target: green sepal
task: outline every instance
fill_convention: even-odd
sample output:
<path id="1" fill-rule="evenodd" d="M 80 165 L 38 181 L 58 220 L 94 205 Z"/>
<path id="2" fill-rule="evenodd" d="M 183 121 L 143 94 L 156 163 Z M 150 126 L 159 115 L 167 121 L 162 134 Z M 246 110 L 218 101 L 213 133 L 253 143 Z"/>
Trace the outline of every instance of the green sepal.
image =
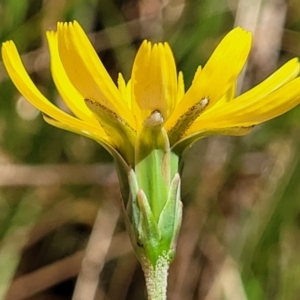
<path id="1" fill-rule="evenodd" d="M 145 121 L 137 134 L 135 150 L 135 161 L 133 169 L 129 171 L 128 175 L 129 191 L 130 189 L 129 200 L 126 208 L 127 212 L 127 225 L 135 251 L 142 264 L 148 262 L 154 267 L 162 257 L 168 258 L 171 262 L 174 254 L 177 236 L 181 223 L 182 205 L 180 199 L 180 178 L 178 171 L 179 157 L 174 153 L 170 151 L 170 146 L 168 136 L 163 126 L 162 116 L 158 111 L 154 111 Z"/>
<path id="2" fill-rule="evenodd" d="M 130 200 L 128 201 L 127 210 L 133 224 L 133 226 L 136 230 L 139 226 L 140 216 L 140 211 L 138 201 L 138 195 L 139 189 L 137 179 L 135 174 L 133 170 L 131 169 L 129 173 L 128 178 L 130 190 L 130 194 L 129 196 Z M 135 232 L 138 233 L 138 231 Z"/>
<path id="3" fill-rule="evenodd" d="M 135 171 L 138 182 L 139 188 L 143 190 L 146 195 L 153 214 L 157 222 L 168 197 L 168 191 L 171 180 L 178 167 L 178 157 L 170 153 L 170 146 L 167 134 L 163 126 L 163 121 L 159 111 L 154 111 L 144 123 L 137 136 L 135 151 Z"/>
<path id="4" fill-rule="evenodd" d="M 140 221 L 138 227 L 138 236 L 137 241 L 140 248 L 140 255 L 143 259 L 144 255 L 154 266 L 157 260 L 160 255 L 161 251 L 161 246 L 160 242 L 161 240 L 161 236 L 156 222 L 153 215 L 147 198 L 145 194 L 142 190 L 139 190 L 137 197 L 140 210 Z"/>
<path id="5" fill-rule="evenodd" d="M 163 244 L 171 250 L 174 255 L 175 250 L 176 242 L 179 230 L 181 225 L 182 219 L 182 203 L 180 200 L 180 188 L 181 184 L 178 172 L 174 177 L 170 185 L 168 198 L 166 204 L 161 213 L 159 219 L 158 224 L 158 228 L 160 233 L 164 238 L 162 241 Z"/>
<path id="6" fill-rule="evenodd" d="M 176 242 L 182 218 L 182 204 L 180 200 L 180 177 L 178 173 L 173 178 L 169 187 L 169 194 L 165 205 L 159 217 L 159 221 L 155 220 L 149 202 L 143 190 L 139 189 L 136 184 L 135 172 L 131 171 L 129 175 L 130 179 L 129 179 L 131 190 L 130 200 L 128 203 L 127 212 L 130 208 L 132 211 L 127 214 L 128 218 L 126 223 L 136 254 L 141 262 L 148 261 L 151 265 L 155 266 L 159 257 L 167 257 L 171 261 L 173 258 L 175 251 Z"/>
<path id="7" fill-rule="evenodd" d="M 151 154 L 144 158 L 136 167 L 136 174 L 138 181 L 139 187 L 143 190 L 147 197 L 155 219 L 156 223 L 162 210 L 168 196 L 168 183 L 165 178 L 162 172 L 162 167 L 164 156 L 164 152 L 158 149 L 154 149 Z"/>

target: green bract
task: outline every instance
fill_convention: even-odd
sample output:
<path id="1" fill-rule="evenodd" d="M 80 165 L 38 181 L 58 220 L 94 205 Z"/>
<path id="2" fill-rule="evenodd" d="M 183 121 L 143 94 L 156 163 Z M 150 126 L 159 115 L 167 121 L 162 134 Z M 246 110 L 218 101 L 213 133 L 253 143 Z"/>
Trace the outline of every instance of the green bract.
<path id="1" fill-rule="evenodd" d="M 131 217 L 131 223 L 133 228 L 135 249 L 141 261 L 146 260 L 154 266 L 155 266 L 159 257 L 163 256 L 170 260 L 174 256 L 175 242 L 180 227 L 182 214 L 182 205 L 180 199 L 180 179 L 178 171 L 178 156 L 170 151 L 170 147 L 168 137 L 162 125 L 162 117 L 158 111 L 154 111 L 149 118 L 145 120 L 144 124 L 137 138 L 135 153 L 135 168 L 131 170 L 129 175 L 130 195 L 128 206 Z"/>

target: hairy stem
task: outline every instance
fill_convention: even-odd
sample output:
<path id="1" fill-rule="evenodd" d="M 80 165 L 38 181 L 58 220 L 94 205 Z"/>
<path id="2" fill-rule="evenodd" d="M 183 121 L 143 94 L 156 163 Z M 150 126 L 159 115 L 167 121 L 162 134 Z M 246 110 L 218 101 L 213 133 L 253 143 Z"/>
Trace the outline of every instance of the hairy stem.
<path id="1" fill-rule="evenodd" d="M 169 264 L 170 260 L 166 257 L 160 256 L 157 261 L 155 267 L 147 262 L 142 262 L 142 265 L 145 277 L 148 296 L 148 300 L 167 300 L 167 283 Z"/>

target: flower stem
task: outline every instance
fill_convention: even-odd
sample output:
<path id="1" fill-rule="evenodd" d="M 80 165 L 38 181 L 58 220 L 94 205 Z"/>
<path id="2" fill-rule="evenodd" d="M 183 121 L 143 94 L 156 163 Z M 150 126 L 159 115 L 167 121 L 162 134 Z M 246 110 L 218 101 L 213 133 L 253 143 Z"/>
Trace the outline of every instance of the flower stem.
<path id="1" fill-rule="evenodd" d="M 155 267 L 147 262 L 142 262 L 142 266 L 144 273 L 146 282 L 146 286 L 148 295 L 148 300 L 167 300 L 167 284 L 168 272 L 170 260 L 166 257 L 160 256 L 157 261 Z"/>

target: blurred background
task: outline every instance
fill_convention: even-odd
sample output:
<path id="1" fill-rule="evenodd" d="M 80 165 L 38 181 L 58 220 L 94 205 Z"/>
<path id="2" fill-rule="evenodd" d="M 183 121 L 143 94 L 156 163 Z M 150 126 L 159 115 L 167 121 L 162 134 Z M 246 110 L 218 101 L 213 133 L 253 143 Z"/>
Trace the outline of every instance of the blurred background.
<path id="1" fill-rule="evenodd" d="M 51 127 L 44 122 L 40 113 L 21 96 L 8 78 L 1 61 L 0 66 L 0 299 L 64 300 L 71 299 L 79 272 L 81 281 L 75 292 L 84 295 L 76 299 L 90 300 L 89 292 L 96 286 L 96 299 L 146 299 L 143 275 L 134 255 L 120 213 L 120 197 L 115 170 L 110 155 L 96 143 L 83 137 Z M 251 300 L 270 299 L 298 300 L 300 292 L 300 106 L 283 116 L 256 127 L 249 135 L 242 137 L 215 136 L 201 140 L 185 154 L 183 161 L 183 187 L 184 219 L 178 243 L 177 255 L 170 269 L 168 299 L 173 300 Z M 241 26 L 253 32 L 254 38 L 250 59 L 239 81 L 239 92 L 251 88 L 292 57 L 300 56 L 300 8 L 298 0 L 97 0 L 0 0 L 0 41 L 13 39 L 22 55 L 26 67 L 37 86 L 51 101 L 64 108 L 51 78 L 45 31 L 56 28 L 56 22 L 78 20 L 88 34 L 104 64 L 115 81 L 119 71 L 129 80 L 134 56 L 142 40 L 146 38 L 152 41 L 168 41 L 173 49 L 178 69 L 183 71 L 187 88 L 190 84 L 198 65 L 204 64 L 221 38 L 235 26 Z M 89 242 L 94 223 L 95 227 Z M 85 252 L 87 257 L 82 263 Z"/>

